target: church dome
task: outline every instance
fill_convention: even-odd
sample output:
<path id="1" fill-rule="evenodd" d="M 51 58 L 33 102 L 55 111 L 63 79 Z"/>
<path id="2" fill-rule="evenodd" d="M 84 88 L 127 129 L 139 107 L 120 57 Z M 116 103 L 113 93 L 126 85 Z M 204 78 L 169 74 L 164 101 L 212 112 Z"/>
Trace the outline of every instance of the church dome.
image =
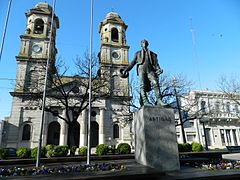
<path id="1" fill-rule="evenodd" d="M 52 9 L 52 8 L 48 3 L 44 2 L 41 2 L 36 5 L 34 6 L 37 8 L 43 9 L 47 9 L 51 11 Z"/>
<path id="2" fill-rule="evenodd" d="M 102 27 L 107 24 L 110 23 L 118 24 L 124 27 L 125 31 L 127 28 L 127 26 L 118 14 L 118 13 L 112 11 L 108 13 L 105 17 L 103 21 L 101 22 L 100 23 L 98 31 L 100 32 Z"/>
<path id="3" fill-rule="evenodd" d="M 109 12 L 106 16 L 105 18 L 108 19 L 117 19 L 115 18 L 121 19 L 121 17 L 115 12 Z"/>
<path id="4" fill-rule="evenodd" d="M 112 11 L 108 13 L 103 21 L 103 24 L 105 24 L 109 22 L 113 22 L 121 24 L 125 24 L 121 18 L 118 14 L 118 13 Z"/>

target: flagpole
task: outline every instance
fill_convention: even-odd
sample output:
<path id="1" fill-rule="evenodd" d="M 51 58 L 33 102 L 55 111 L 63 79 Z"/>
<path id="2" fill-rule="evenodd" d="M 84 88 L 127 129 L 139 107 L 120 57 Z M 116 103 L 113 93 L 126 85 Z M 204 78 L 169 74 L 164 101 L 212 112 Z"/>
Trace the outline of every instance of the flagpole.
<path id="1" fill-rule="evenodd" d="M 53 24 L 54 19 L 55 9 L 56 0 L 53 0 L 53 5 L 51 21 L 50 32 L 49 44 L 48 49 L 48 54 L 46 68 L 45 73 L 44 86 L 42 103 L 41 116 L 40 129 L 38 145 L 37 158 L 36 163 L 36 167 L 39 167 L 40 163 L 41 152 L 42 140 L 43 126 L 45 117 L 45 113 L 44 108 L 45 110 L 46 96 L 47 83 L 48 75 L 49 64 L 51 53 L 51 49 L 53 30 Z"/>
<path id="2" fill-rule="evenodd" d="M 88 132 L 87 141 L 87 162 L 88 166 L 90 164 L 91 148 L 90 134 L 91 128 L 91 107 L 92 91 L 91 93 L 92 89 L 92 76 L 91 78 L 92 74 L 92 31 L 93 15 L 93 0 L 90 0 L 91 5 L 90 9 L 91 7 L 90 14 L 90 47 L 89 62 L 90 60 L 89 65 L 89 101 L 88 118 L 88 129 L 87 134 Z"/>
<path id="3" fill-rule="evenodd" d="M 11 7 L 12 0 L 9 0 L 8 9 L 7 13 L 6 18 L 4 29 L 1 42 L 0 51 L 0 62 L 1 60 L 3 49 L 3 47 L 5 39 L 6 32 L 8 23 L 9 16 Z"/>

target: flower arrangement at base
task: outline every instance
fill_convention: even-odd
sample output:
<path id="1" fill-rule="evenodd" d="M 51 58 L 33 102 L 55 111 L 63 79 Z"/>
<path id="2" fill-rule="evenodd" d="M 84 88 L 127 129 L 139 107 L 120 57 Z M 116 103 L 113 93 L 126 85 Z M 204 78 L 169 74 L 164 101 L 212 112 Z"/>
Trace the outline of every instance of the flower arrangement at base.
<path id="1" fill-rule="evenodd" d="M 194 163 L 190 165 L 193 166 L 193 167 L 202 169 L 207 170 L 223 170 L 236 169 L 240 169 L 240 161 L 228 160 L 214 160 L 214 161 L 199 163 Z"/>
<path id="2" fill-rule="evenodd" d="M 123 165 L 117 164 L 102 163 L 102 164 L 82 165 L 74 165 L 62 166 L 50 168 L 43 166 L 42 166 L 39 168 L 20 168 L 16 167 L 10 168 L 0 168 L 0 177 L 17 176 L 34 176 L 39 175 L 58 174 L 75 173 L 88 172 L 105 171 L 109 171 L 122 170 L 126 168 Z"/>

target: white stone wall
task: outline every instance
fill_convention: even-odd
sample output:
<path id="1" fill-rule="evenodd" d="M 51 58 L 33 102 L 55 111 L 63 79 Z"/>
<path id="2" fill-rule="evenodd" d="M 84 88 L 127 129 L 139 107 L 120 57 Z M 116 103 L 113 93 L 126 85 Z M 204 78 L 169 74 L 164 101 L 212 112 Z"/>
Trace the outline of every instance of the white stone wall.
<path id="1" fill-rule="evenodd" d="M 36 107 L 27 105 L 27 103 L 23 103 L 21 99 L 14 97 L 13 102 L 12 114 L 7 122 L 8 126 L 7 131 L 7 137 L 5 140 L 7 147 L 21 147 L 23 146 L 32 148 L 37 146 L 38 144 L 40 130 L 41 116 L 41 110 L 35 106 Z M 120 137 L 117 139 L 113 139 L 113 125 L 118 119 L 114 116 L 113 109 L 114 111 L 118 108 L 123 109 L 120 105 L 114 105 L 114 107 L 111 106 L 110 102 L 106 103 L 104 99 L 101 102 L 93 103 L 92 110 L 96 111 L 97 115 L 95 117 L 91 117 L 91 121 L 96 121 L 99 126 L 99 144 L 117 144 L 122 142 L 126 142 L 131 144 L 130 129 L 130 124 L 125 124 L 123 125 L 119 123 L 120 131 Z M 51 122 L 55 121 L 59 122 L 60 126 L 60 136 L 59 145 L 67 145 L 67 124 L 62 120 L 54 116 L 50 113 L 45 112 L 45 120 L 43 124 L 43 140 L 42 144 L 46 146 L 47 139 L 47 135 L 48 127 Z M 86 136 L 87 138 L 87 129 L 88 111 L 86 108 L 81 114 L 78 119 L 80 126 L 80 146 L 87 146 Z M 31 127 L 31 136 L 29 141 L 22 140 L 23 127 L 27 122 Z M 64 114 L 64 109 L 61 113 Z"/>
<path id="2" fill-rule="evenodd" d="M 191 91 L 187 97 L 191 100 L 196 99 L 198 102 L 195 108 L 195 112 L 201 110 L 201 102 L 204 101 L 206 102 L 206 108 L 205 110 L 207 114 L 201 118 L 207 118 L 207 122 L 205 122 L 205 128 L 208 132 L 208 147 L 212 149 L 220 148 L 221 149 L 227 146 L 231 146 L 240 145 L 240 120 L 237 111 L 238 108 L 236 103 L 232 101 L 225 95 L 219 92 L 203 91 Z M 184 128 L 186 138 L 189 143 L 194 142 L 192 141 L 198 142 L 205 146 L 205 138 L 203 128 L 203 124 L 201 123 L 201 119 L 196 119 L 189 123 L 187 127 Z M 176 127 L 178 142 L 182 143 L 181 127 Z M 220 103 L 219 104 L 219 110 L 216 109 L 216 102 Z M 229 109 L 226 107 L 229 102 Z M 184 101 L 181 102 L 184 103 Z M 194 111 L 191 112 L 194 113 Z"/>

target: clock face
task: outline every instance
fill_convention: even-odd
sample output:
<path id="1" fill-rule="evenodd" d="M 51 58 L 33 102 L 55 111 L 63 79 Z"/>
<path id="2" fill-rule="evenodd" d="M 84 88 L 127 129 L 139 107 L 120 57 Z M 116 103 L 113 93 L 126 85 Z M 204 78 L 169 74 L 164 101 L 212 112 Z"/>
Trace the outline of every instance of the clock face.
<path id="1" fill-rule="evenodd" d="M 39 45 L 36 44 L 32 46 L 32 50 L 36 53 L 40 53 L 42 51 L 42 47 Z"/>
<path id="2" fill-rule="evenodd" d="M 120 53 L 116 51 L 113 51 L 112 53 L 112 57 L 115 59 L 119 59 L 120 57 Z"/>

